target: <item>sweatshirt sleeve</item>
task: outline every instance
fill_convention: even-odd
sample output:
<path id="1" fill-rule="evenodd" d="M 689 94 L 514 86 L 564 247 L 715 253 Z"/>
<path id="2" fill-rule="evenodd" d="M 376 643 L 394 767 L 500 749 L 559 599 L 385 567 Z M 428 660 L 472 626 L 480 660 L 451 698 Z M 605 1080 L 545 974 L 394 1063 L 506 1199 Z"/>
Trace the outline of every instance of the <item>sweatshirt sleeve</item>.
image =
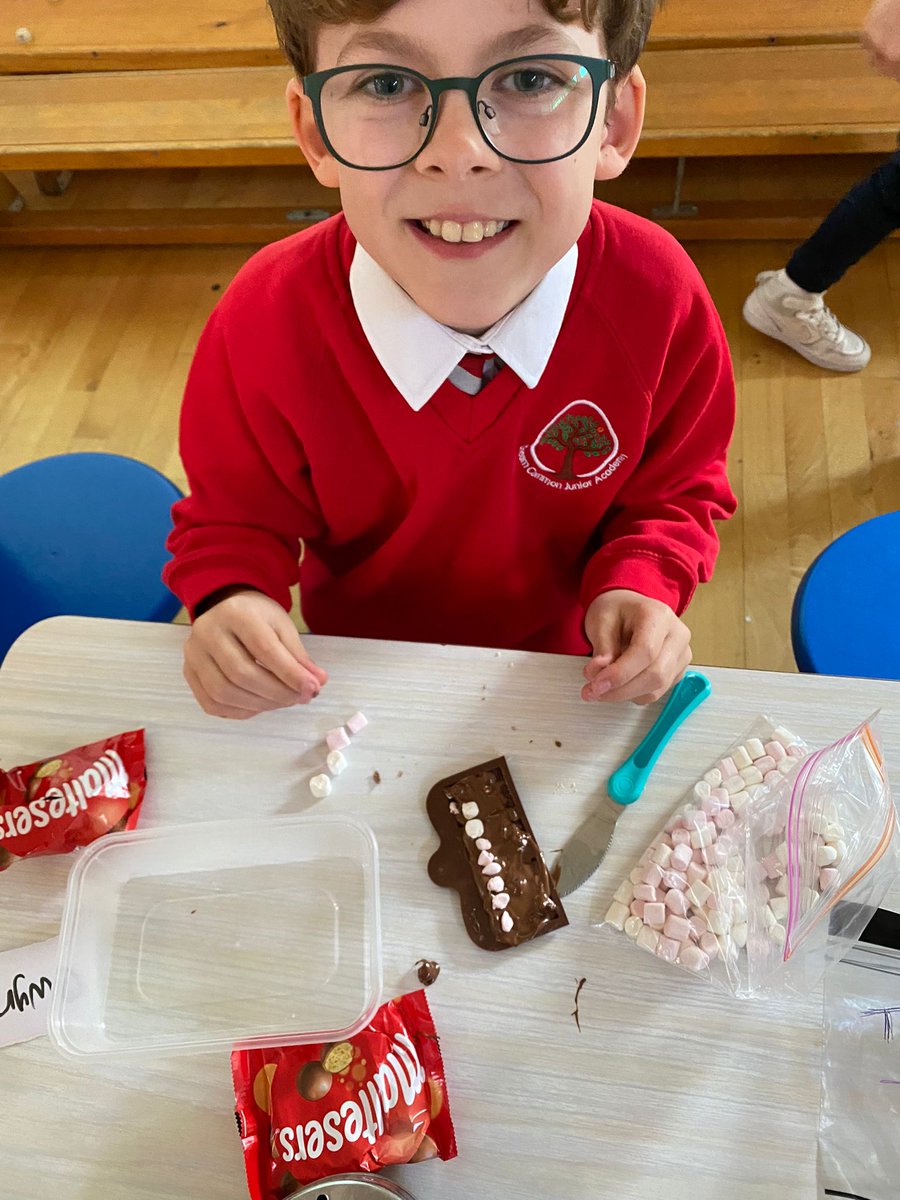
<path id="1" fill-rule="evenodd" d="M 174 528 L 166 544 L 173 557 L 164 570 L 164 581 L 195 616 L 196 605 L 217 590 L 234 584 L 257 588 L 289 610 L 291 585 L 298 581 L 301 540 L 321 533 L 322 521 L 313 490 L 308 463 L 298 433 L 272 401 L 254 382 L 252 371 L 239 381 L 228 353 L 221 301 L 201 336 L 188 377 L 180 420 L 180 451 L 191 491 L 173 507 Z"/>
<path id="2" fill-rule="evenodd" d="M 597 548 L 588 561 L 582 577 L 581 600 L 586 608 L 599 593 L 626 588 L 666 603 L 679 615 L 685 610 L 699 582 L 709 581 L 720 545 L 713 522 L 730 517 L 737 505 L 726 475 L 726 453 L 733 432 L 735 407 L 733 371 L 724 331 L 709 296 L 701 285 L 693 292 L 687 312 L 672 331 L 653 393 L 646 441 L 640 461 L 627 480 L 599 526 Z"/>

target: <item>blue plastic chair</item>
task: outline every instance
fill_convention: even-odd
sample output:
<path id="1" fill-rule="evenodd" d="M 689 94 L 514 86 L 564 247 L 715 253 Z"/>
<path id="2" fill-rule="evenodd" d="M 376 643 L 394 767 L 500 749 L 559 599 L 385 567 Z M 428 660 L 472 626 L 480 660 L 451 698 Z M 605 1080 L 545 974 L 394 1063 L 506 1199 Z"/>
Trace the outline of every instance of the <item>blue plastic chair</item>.
<path id="1" fill-rule="evenodd" d="M 900 511 L 870 519 L 837 539 L 821 553 L 805 573 L 793 603 L 791 632 L 794 657 L 801 672 L 900 680 Z"/>
<path id="2" fill-rule="evenodd" d="M 181 604 L 159 577 L 168 557 L 164 543 L 171 526 L 170 507 L 183 493 L 160 472 L 134 459 L 108 453 L 75 453 L 51 457 L 27 464 L 0 477 L 0 662 L 16 637 L 32 624 L 54 615 L 78 615 L 165 622 L 173 620 Z"/>

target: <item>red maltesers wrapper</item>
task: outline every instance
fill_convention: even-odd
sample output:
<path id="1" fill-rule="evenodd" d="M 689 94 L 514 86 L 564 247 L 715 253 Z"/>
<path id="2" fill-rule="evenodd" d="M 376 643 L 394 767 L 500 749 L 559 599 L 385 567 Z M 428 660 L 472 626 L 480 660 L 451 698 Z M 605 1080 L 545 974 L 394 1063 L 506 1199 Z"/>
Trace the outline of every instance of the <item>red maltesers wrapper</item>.
<path id="1" fill-rule="evenodd" d="M 0 871 L 8 867 L 18 858 L 67 853 L 113 830 L 134 829 L 146 787 L 144 733 L 142 729 L 114 736 L 46 759 L 0 773 Z"/>
<path id="2" fill-rule="evenodd" d="M 423 990 L 389 1001 L 380 1007 L 369 1026 L 350 1039 L 336 1043 L 234 1051 L 232 1057 L 237 1123 L 242 1139 L 250 1194 L 253 1200 L 283 1200 L 300 1186 L 334 1175 L 352 1172 L 375 1172 L 388 1165 L 456 1157 L 457 1149 L 449 1110 L 443 1064 L 434 1024 Z"/>

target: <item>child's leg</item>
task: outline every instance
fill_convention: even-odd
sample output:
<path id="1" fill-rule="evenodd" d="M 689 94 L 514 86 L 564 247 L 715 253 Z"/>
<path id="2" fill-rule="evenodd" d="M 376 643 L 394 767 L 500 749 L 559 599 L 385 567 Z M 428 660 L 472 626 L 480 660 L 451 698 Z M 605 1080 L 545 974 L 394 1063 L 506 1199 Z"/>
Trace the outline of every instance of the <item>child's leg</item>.
<path id="1" fill-rule="evenodd" d="M 857 183 L 833 209 L 810 238 L 796 249 L 785 268 L 788 277 L 798 286 L 811 293 L 823 293 L 844 275 L 846 271 L 868 253 L 895 229 L 900 227 L 900 150 L 876 169 L 868 178 Z"/>

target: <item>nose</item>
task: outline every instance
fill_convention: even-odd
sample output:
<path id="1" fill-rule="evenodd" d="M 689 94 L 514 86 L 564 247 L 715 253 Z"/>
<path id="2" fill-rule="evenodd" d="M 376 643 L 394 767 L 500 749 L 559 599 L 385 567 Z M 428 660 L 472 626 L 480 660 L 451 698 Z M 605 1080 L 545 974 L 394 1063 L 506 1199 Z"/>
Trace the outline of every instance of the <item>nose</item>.
<path id="1" fill-rule="evenodd" d="M 463 178 L 470 174 L 497 170 L 503 161 L 484 140 L 477 125 L 466 95 L 460 91 L 448 91 L 441 96 L 434 130 L 431 139 L 414 162 L 418 170 L 426 174 L 441 174 L 456 178 Z"/>

